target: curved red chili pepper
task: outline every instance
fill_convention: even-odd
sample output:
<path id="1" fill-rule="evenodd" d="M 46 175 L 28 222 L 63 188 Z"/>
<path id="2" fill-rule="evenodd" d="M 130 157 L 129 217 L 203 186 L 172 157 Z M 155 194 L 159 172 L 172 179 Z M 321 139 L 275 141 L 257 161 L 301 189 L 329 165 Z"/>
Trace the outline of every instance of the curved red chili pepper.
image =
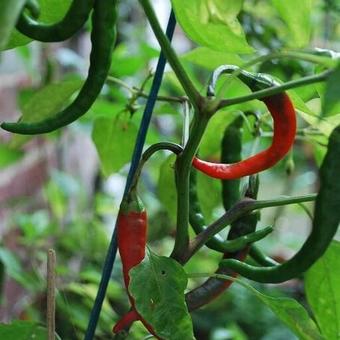
<path id="1" fill-rule="evenodd" d="M 271 146 L 265 150 L 260 152 L 257 154 L 239 162 L 231 164 L 213 163 L 201 160 L 196 157 L 193 160 L 193 166 L 197 169 L 213 178 L 224 179 L 235 179 L 254 174 L 267 169 L 273 166 L 287 154 L 294 142 L 296 131 L 296 117 L 294 108 L 290 99 L 286 93 L 278 94 L 263 98 L 262 100 L 266 105 L 273 119 L 274 124 L 274 133 Z"/>
<path id="2" fill-rule="evenodd" d="M 131 304 L 134 306 L 134 300 L 128 292 L 128 288 L 130 280 L 129 273 L 130 269 L 136 266 L 144 259 L 145 255 L 147 224 L 147 215 L 144 209 L 141 211 L 130 211 L 126 212 L 120 211 L 118 216 L 117 225 L 117 236 L 119 253 L 121 257 L 124 281 Z"/>

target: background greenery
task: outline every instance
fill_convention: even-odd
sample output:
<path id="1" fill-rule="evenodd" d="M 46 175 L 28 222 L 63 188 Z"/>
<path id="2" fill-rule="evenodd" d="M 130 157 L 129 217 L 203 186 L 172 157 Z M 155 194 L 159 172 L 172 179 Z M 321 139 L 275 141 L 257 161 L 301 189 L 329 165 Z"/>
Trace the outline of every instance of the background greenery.
<path id="1" fill-rule="evenodd" d="M 43 137 L 35 137 L 1 134 L 0 155 L 1 176 L 4 180 L 0 191 L 1 233 L 3 239 L 0 248 L 2 295 L 1 317 L 4 321 L 27 320 L 45 324 L 46 252 L 50 247 L 56 250 L 58 264 L 57 331 L 61 339 L 82 339 L 99 282 L 104 258 L 114 224 L 133 147 L 145 100 L 139 93 L 140 87 L 147 94 L 151 83 L 150 72 L 154 67 L 159 51 L 136 0 L 121 1 L 119 8 L 118 39 L 108 80 L 102 94 L 88 113 L 77 122 L 62 130 Z M 191 77 L 203 94 L 211 71 L 221 64 L 241 65 L 258 56 L 279 51 L 306 50 L 317 47 L 339 50 L 340 6 L 336 1 L 307 0 L 263 1 L 248 0 L 218 1 L 188 1 L 172 0 L 180 26 L 175 35 L 174 45 Z M 16 82 L 13 90 L 17 96 L 11 109 L 13 121 L 18 110 L 26 122 L 52 115 L 62 107 L 81 86 L 88 65 L 89 41 L 88 29 L 65 43 L 51 45 L 31 43 L 17 32 L 13 32 L 2 56 L 0 76 L 4 85 L 9 76 L 24 75 L 25 81 Z M 322 107 L 335 101 L 324 96 L 324 85 L 312 85 L 289 91 L 299 114 L 299 132 L 293 152 L 277 166 L 261 174 L 260 200 L 283 194 L 302 194 L 317 191 L 317 170 L 326 149 L 327 138 L 333 127 L 340 122 L 340 111 L 336 104 L 326 108 L 330 115 L 320 122 L 317 118 Z M 273 307 L 276 302 L 261 299 L 249 289 L 235 283 L 225 294 L 206 307 L 192 314 L 196 339 L 214 340 L 231 339 L 293 339 L 302 336 L 293 324 L 294 312 L 287 317 Z M 276 286 L 254 285 L 262 292 L 271 296 L 289 296 L 306 307 L 316 321 L 326 339 L 337 339 L 340 327 L 338 258 L 340 245 L 336 242 L 325 256 L 302 278 Z M 159 153 L 151 159 L 143 173 L 140 192 L 149 214 L 149 245 L 157 254 L 168 255 L 172 248 L 176 209 L 176 195 L 173 176 L 173 158 L 166 153 Z M 311 205 L 266 209 L 261 214 L 260 226 L 274 225 L 275 232 L 260 243 L 261 248 L 276 259 L 286 260 L 299 248 L 308 233 Z M 121 264 L 117 259 L 96 334 L 97 339 L 112 338 L 111 328 L 121 315 L 130 308 L 122 283 Z M 158 102 L 147 138 L 147 145 L 164 140 L 181 142 L 184 107 L 179 104 Z M 232 106 L 220 112 L 211 120 L 200 147 L 201 158 L 218 159 L 221 139 L 225 128 L 237 112 L 252 110 L 261 113 L 266 111 L 259 100 Z M 287 57 L 276 59 L 271 58 L 255 66 L 255 70 L 273 75 L 282 81 L 292 80 L 320 71 L 321 66 Z M 222 214 L 220 182 L 199 175 L 199 195 L 206 218 L 211 221 Z M 243 133 L 244 157 L 269 145 L 271 135 L 268 114 L 261 116 L 260 135 L 250 118 Z M 214 271 L 220 255 L 204 248 L 186 265 L 185 270 L 190 273 Z M 53 22 L 62 17 L 70 1 L 41 0 L 42 20 Z M 183 92 L 173 73 L 168 68 L 161 90 L 161 95 L 180 96 Z M 236 97 L 250 92 L 239 81 L 221 83 L 220 97 Z M 29 156 L 37 152 L 47 172 L 42 176 L 41 166 L 30 172 L 25 172 Z M 13 192 L 15 181 L 19 182 L 22 175 L 25 185 L 41 175 L 41 180 L 34 190 Z M 129 339 L 141 339 L 147 334 L 137 322 L 131 329 Z M 159 14 L 168 13 L 168 5 L 161 1 L 157 6 Z M 0 335 L 9 336 L 7 326 L 0 326 Z M 187 288 L 197 286 L 199 279 L 191 279 Z M 3 95 L 0 110 L 11 99 Z M 320 305 L 320 295 L 327 302 Z M 4 190 L 11 191 L 12 195 L 3 194 Z M 12 179 L 11 173 L 19 174 Z M 307 334 L 305 339 L 314 339 Z"/>

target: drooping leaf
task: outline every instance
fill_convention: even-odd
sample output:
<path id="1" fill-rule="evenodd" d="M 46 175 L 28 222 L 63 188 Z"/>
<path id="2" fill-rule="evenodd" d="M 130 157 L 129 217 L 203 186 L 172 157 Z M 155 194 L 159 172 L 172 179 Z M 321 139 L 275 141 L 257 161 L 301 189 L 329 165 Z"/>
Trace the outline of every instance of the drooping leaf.
<path id="1" fill-rule="evenodd" d="M 22 115 L 19 122 L 37 122 L 53 116 L 66 106 L 65 105 L 71 97 L 82 85 L 83 81 L 79 79 L 67 80 L 60 83 L 49 84 L 36 92 L 22 107 Z M 10 145 L 12 147 L 18 147 L 33 137 L 29 136 L 17 135 L 15 134 L 12 139 Z"/>
<path id="2" fill-rule="evenodd" d="M 25 3 L 25 0 L 0 0 L 0 50 L 2 50 L 6 45 L 11 33 L 15 26 L 18 17 Z"/>
<path id="3" fill-rule="evenodd" d="M 314 322 L 310 317 L 304 307 L 295 300 L 288 298 L 274 298 L 260 293 L 256 290 L 256 294 L 259 299 L 273 311 L 278 318 L 302 340 L 313 340 L 322 339 Z"/>
<path id="4" fill-rule="evenodd" d="M 139 265 L 135 267 L 129 272 L 131 279 L 129 290 L 136 302 L 136 308 L 143 317 L 154 329 L 157 335 L 167 340 L 194 339 L 192 322 L 188 312 L 184 297 L 184 291 L 186 288 L 188 280 L 185 272 L 182 266 L 173 259 L 156 255 L 149 250 L 145 259 Z"/>
<path id="5" fill-rule="evenodd" d="M 309 315 L 305 308 L 295 300 L 291 298 L 283 297 L 274 297 L 266 295 L 260 292 L 254 288 L 250 285 L 239 279 L 235 279 L 235 281 L 247 289 L 251 292 L 263 303 L 270 308 L 279 319 L 295 334 L 302 340 L 319 340 L 323 339 L 318 330 L 317 326 Z M 219 275 L 217 276 L 221 278 L 230 279 L 230 276 Z"/>
<path id="6" fill-rule="evenodd" d="M 190 39 L 202 46 L 208 47 L 217 51 L 243 53 L 251 53 L 253 49 L 247 43 L 242 27 L 237 19 L 237 15 L 241 9 L 243 4 L 243 0 L 224 1 L 214 0 L 204 0 L 200 1 L 194 0 L 189 0 L 184 2 L 180 0 L 172 0 L 172 4 L 178 21 L 181 26 Z"/>
<path id="7" fill-rule="evenodd" d="M 119 114 L 112 118 L 107 118 L 101 117 L 95 120 L 92 133 L 92 138 L 95 144 L 100 160 L 102 169 L 105 176 L 107 176 L 119 170 L 130 161 L 133 150 L 136 134 L 137 136 L 137 128 L 133 121 L 130 118 L 128 114 L 125 113 Z"/>
<path id="8" fill-rule="evenodd" d="M 288 31 L 288 46 L 293 47 L 300 48 L 308 45 L 311 37 L 312 24 L 311 15 L 313 7 L 313 0 L 301 0 L 297 1 L 293 0 L 287 0 L 283 1 L 279 0 L 272 0 L 273 5 L 274 5 L 283 21 L 284 21 L 287 27 Z"/>
<path id="9" fill-rule="evenodd" d="M 318 324 L 325 339 L 329 340 L 338 339 L 340 332 L 340 289 L 340 261 L 339 257 L 340 249 L 340 242 L 334 240 L 326 252 L 306 273 L 305 280 L 305 287 L 307 298 Z"/>

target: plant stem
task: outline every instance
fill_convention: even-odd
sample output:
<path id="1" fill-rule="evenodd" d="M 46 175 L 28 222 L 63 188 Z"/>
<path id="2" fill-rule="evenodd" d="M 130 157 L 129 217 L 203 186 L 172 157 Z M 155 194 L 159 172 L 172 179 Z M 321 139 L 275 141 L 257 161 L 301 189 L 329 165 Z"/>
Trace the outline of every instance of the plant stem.
<path id="1" fill-rule="evenodd" d="M 269 60 L 276 59 L 289 58 L 301 60 L 317 64 L 321 64 L 329 67 L 333 67 L 336 65 L 336 61 L 331 59 L 327 57 L 310 54 L 310 53 L 294 51 L 282 51 L 280 52 L 273 52 L 269 54 L 257 57 L 242 65 L 241 68 L 244 69 L 254 65 L 258 63 L 262 63 Z"/>
<path id="2" fill-rule="evenodd" d="M 184 90 L 189 99 L 193 106 L 197 109 L 200 105 L 201 100 L 201 96 L 189 78 L 185 70 L 179 60 L 168 39 L 161 28 L 160 24 L 152 7 L 149 0 L 139 0 L 140 3 L 146 15 L 154 33 L 158 41 L 163 52 L 176 75 Z"/>
<path id="3" fill-rule="evenodd" d="M 189 239 L 188 227 L 189 223 L 189 178 L 192 160 L 197 150 L 199 144 L 208 122 L 208 115 L 203 113 L 196 113 L 193 118 L 190 135 L 187 143 L 182 153 L 178 157 L 176 163 L 176 174 L 177 196 L 177 226 L 175 244 L 171 257 L 182 263 L 183 261 L 183 255 L 188 251 Z"/>
<path id="4" fill-rule="evenodd" d="M 167 150 L 172 152 L 176 155 L 180 154 L 183 150 L 183 149 L 180 145 L 170 142 L 160 142 L 150 146 L 143 154 L 138 166 L 132 179 L 130 187 L 129 192 L 132 190 L 136 190 L 136 189 L 139 179 L 141 172 L 145 164 L 150 158 L 153 154 L 160 150 Z"/>
<path id="5" fill-rule="evenodd" d="M 305 202 L 315 201 L 316 194 L 309 194 L 307 195 L 298 196 L 292 197 L 280 197 L 275 199 L 269 200 L 256 201 L 248 198 L 242 200 L 237 203 L 230 209 L 221 217 L 209 226 L 192 240 L 189 246 L 189 251 L 183 258 L 184 263 L 188 261 L 209 239 L 219 232 L 228 225 L 229 225 L 239 218 L 252 211 L 265 208 Z"/>
<path id="6" fill-rule="evenodd" d="M 315 83 L 321 82 L 325 80 L 332 74 L 333 70 L 329 70 L 313 76 L 309 76 L 296 80 L 285 83 L 281 85 L 268 88 L 263 90 L 257 91 L 248 95 L 243 96 L 229 99 L 223 99 L 218 103 L 217 108 L 218 110 L 228 106 L 245 102 L 256 99 L 260 99 L 280 93 L 286 90 L 310 84 Z"/>

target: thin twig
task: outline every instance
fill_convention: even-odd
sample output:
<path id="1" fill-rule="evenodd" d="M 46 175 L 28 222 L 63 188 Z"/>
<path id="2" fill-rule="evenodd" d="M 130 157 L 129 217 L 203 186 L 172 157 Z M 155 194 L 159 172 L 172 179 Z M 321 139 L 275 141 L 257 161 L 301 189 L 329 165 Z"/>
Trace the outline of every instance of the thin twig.
<path id="1" fill-rule="evenodd" d="M 56 264 L 56 254 L 53 249 L 49 249 L 47 255 L 47 322 L 48 336 L 48 340 L 55 340 L 55 296 L 56 276 L 55 272 Z"/>

